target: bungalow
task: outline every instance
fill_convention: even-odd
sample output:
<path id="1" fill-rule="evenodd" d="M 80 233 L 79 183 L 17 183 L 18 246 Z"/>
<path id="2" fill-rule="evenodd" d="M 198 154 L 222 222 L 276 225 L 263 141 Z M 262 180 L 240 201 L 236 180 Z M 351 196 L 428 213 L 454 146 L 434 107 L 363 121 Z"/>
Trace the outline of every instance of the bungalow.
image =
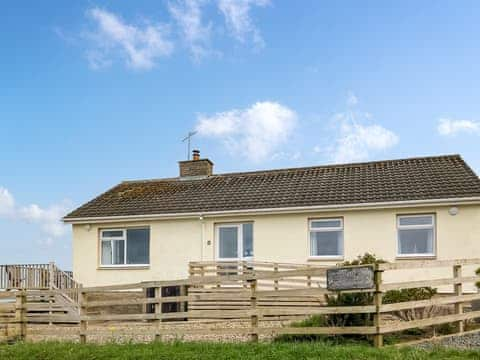
<path id="1" fill-rule="evenodd" d="M 89 286 L 157 279 L 174 279 L 188 276 L 188 261 L 251 259 L 267 261 L 325 264 L 333 264 L 370 252 L 390 261 L 467 258 L 480 257 L 480 179 L 459 155 L 427 157 L 348 164 L 220 174 L 213 173 L 213 163 L 208 159 L 201 159 L 197 150 L 192 160 L 179 162 L 179 176 L 174 178 L 122 182 L 69 214 L 63 220 L 73 225 L 73 270 L 77 281 Z"/>

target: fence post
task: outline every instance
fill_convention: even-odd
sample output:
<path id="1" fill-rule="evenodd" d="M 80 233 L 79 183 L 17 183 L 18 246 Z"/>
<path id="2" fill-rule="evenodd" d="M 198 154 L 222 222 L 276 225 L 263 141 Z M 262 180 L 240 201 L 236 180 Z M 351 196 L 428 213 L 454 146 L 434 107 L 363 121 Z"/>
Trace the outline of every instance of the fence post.
<path id="1" fill-rule="evenodd" d="M 52 292 L 51 292 L 54 288 L 54 279 L 55 275 L 54 266 L 54 262 L 49 262 L 48 267 L 48 287 L 50 291 L 49 294 L 48 298 L 49 306 L 49 323 L 50 327 L 52 324 L 52 320 L 51 322 L 52 316 L 52 307 L 53 303 Z"/>
<path id="2" fill-rule="evenodd" d="M 180 285 L 180 296 L 188 296 L 188 285 Z M 179 311 L 182 312 L 187 312 L 188 310 L 188 302 L 186 301 L 181 301 L 180 303 L 180 307 Z"/>
<path id="3" fill-rule="evenodd" d="M 453 268 L 453 276 L 456 281 L 459 281 L 454 283 L 454 291 L 456 296 L 461 296 L 463 293 L 463 285 L 460 279 L 462 276 L 462 265 L 454 265 Z M 460 303 L 455 303 L 455 314 L 462 314 L 463 312 L 463 303 L 458 302 Z M 464 331 L 464 321 L 459 320 L 457 324 L 458 332 L 461 333 Z"/>
<path id="4" fill-rule="evenodd" d="M 80 321 L 80 343 L 82 344 L 86 344 L 87 340 L 87 335 L 88 323 L 85 318 L 87 314 L 87 296 L 85 292 L 82 290 L 83 286 L 79 284 L 79 299 Z"/>
<path id="5" fill-rule="evenodd" d="M 163 303 L 161 302 L 162 298 L 162 287 L 155 287 L 155 301 L 159 301 L 155 304 L 155 341 L 161 341 L 162 339 L 160 332 L 160 327 L 162 320 L 162 313 Z"/>
<path id="6" fill-rule="evenodd" d="M 378 264 L 375 264 L 374 273 L 375 290 L 374 299 L 375 308 L 374 321 L 374 325 L 376 329 L 376 332 L 374 336 L 374 347 L 378 348 L 383 346 L 383 336 L 381 332 L 381 308 L 383 295 L 381 290 L 382 278 L 383 270 L 380 270 Z"/>
<path id="7" fill-rule="evenodd" d="M 203 281 L 205 274 L 205 269 L 206 265 L 205 264 L 201 264 L 200 267 L 200 276 Z M 202 288 L 206 287 L 203 284 L 201 285 L 195 286 L 201 288 Z M 219 274 L 214 274 L 217 275 Z"/>
<path id="8" fill-rule="evenodd" d="M 279 283 L 278 278 L 275 278 L 274 281 L 274 289 L 275 291 L 279 290 Z M 278 264 L 276 263 L 274 263 L 274 272 L 275 274 L 278 273 L 279 267 L 278 269 Z"/>
<path id="9" fill-rule="evenodd" d="M 310 288 L 312 285 L 310 272 L 308 276 L 307 274 L 306 280 L 307 278 L 307 288 L 308 286 Z M 307 265 L 307 269 L 309 269 L 310 271 L 311 266 L 309 265 Z"/>
<path id="10" fill-rule="evenodd" d="M 250 301 L 251 317 L 251 326 L 252 330 L 251 335 L 251 341 L 254 342 L 258 342 L 258 325 L 257 302 L 257 281 L 256 279 L 252 279 L 250 283 L 251 293 Z"/>
<path id="11" fill-rule="evenodd" d="M 146 303 L 145 302 L 142 306 L 142 312 L 143 314 L 147 314 L 149 310 L 151 305 Z M 149 297 L 149 289 L 150 288 L 147 287 L 143 288 L 143 294 L 145 299 L 148 299 Z"/>
<path id="12" fill-rule="evenodd" d="M 27 301 L 27 295 L 25 290 L 20 290 L 16 293 L 15 316 L 15 320 L 17 324 L 17 338 L 20 340 L 26 340 L 27 330 L 26 305 Z"/>
<path id="13" fill-rule="evenodd" d="M 246 263 L 244 260 L 241 262 L 242 272 L 241 270 L 241 275 L 244 276 L 247 274 L 247 268 Z M 245 277 L 244 280 L 242 282 L 243 287 L 246 288 L 248 287 L 248 281 Z M 231 275 L 233 274 L 229 274 L 227 275 Z"/>
<path id="14" fill-rule="evenodd" d="M 48 286 L 51 291 L 54 287 L 55 281 L 55 277 L 54 262 L 49 262 L 48 270 L 49 272 L 49 277 Z"/>

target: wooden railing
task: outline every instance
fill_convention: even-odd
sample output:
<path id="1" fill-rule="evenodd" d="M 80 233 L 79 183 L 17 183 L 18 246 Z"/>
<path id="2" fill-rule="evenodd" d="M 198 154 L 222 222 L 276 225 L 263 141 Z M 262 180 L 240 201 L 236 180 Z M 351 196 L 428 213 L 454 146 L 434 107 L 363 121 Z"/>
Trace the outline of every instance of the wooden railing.
<path id="1" fill-rule="evenodd" d="M 54 262 L 47 264 L 8 264 L 0 265 L 0 289 L 42 289 L 49 288 L 52 284 L 59 289 L 75 287 L 75 281 L 73 278 L 73 273 L 70 271 L 64 271 L 57 267 Z"/>
<path id="2" fill-rule="evenodd" d="M 18 264 L 0 265 L 0 290 L 44 290 L 48 289 L 53 290 L 59 290 L 56 295 L 62 297 L 74 307 L 78 302 L 78 290 L 80 285 L 72 278 L 72 272 L 63 271 L 52 262 L 48 264 Z"/>
<path id="3" fill-rule="evenodd" d="M 60 294 L 68 300 L 74 304 L 78 304 L 79 296 L 79 292 L 80 284 L 76 282 L 73 278 L 73 273 L 69 271 L 63 271 L 54 264 L 50 262 L 51 273 L 51 277 L 52 281 L 50 286 L 52 289 L 61 290 Z"/>
<path id="4" fill-rule="evenodd" d="M 258 278 L 258 287 L 261 289 L 265 288 L 267 289 L 280 290 L 310 287 L 326 287 L 326 272 L 327 266 L 304 264 L 251 261 L 205 261 L 201 262 L 189 262 L 189 272 L 190 278 L 209 276 L 244 275 L 250 275 L 254 273 L 258 276 L 266 275 L 266 278 Z M 293 270 L 299 270 L 303 275 L 299 275 L 295 276 L 293 272 L 287 273 L 290 275 L 284 278 L 277 277 L 271 278 L 272 274 Z M 308 272 L 309 269 L 323 269 L 320 274 L 312 277 Z"/>
<path id="5" fill-rule="evenodd" d="M 11 264 L 7 265 L 0 265 L 0 289 L 44 289 L 49 287 L 50 275 L 49 268 L 49 264 Z"/>
<path id="6" fill-rule="evenodd" d="M 376 347 L 382 346 L 385 334 L 400 332 L 409 329 L 430 327 L 446 323 L 455 323 L 459 334 L 465 330 L 465 322 L 480 316 L 480 310 L 470 309 L 468 305 L 473 301 L 480 300 L 480 294 L 464 292 L 475 288 L 474 283 L 480 280 L 474 270 L 480 266 L 480 259 L 387 263 L 372 265 L 374 273 L 374 284 L 372 288 L 344 291 L 348 293 L 369 293 L 373 299 L 371 303 L 354 306 L 328 306 L 324 296 L 338 296 L 339 292 L 329 291 L 326 285 L 327 268 L 318 266 L 239 262 L 202 264 L 197 262 L 190 265 L 190 278 L 170 281 L 150 281 L 131 284 L 79 288 L 80 324 L 74 325 L 81 342 L 112 337 L 143 337 L 150 335 L 153 340 L 181 338 L 200 340 L 218 336 L 226 339 L 233 335 L 256 341 L 262 337 L 271 337 L 281 334 L 315 334 L 338 335 L 356 334 L 370 337 Z M 25 338 L 33 324 L 29 313 L 22 313 L 40 294 L 29 290 L 17 292 L 16 305 L 4 305 L 9 309 L 20 334 Z M 387 291 L 416 288 L 425 286 L 438 287 L 446 293 L 426 300 L 384 303 Z M 366 313 L 369 320 L 359 326 L 348 326 L 326 321 L 325 326 L 297 327 L 292 321 L 315 315 L 330 317 Z M 446 311 L 430 312 L 408 321 L 398 316 L 399 312 L 429 307 L 440 307 Z M 66 322 L 71 315 L 51 314 L 40 315 L 38 321 Z M 64 328 L 49 327 L 49 331 L 58 335 Z"/>

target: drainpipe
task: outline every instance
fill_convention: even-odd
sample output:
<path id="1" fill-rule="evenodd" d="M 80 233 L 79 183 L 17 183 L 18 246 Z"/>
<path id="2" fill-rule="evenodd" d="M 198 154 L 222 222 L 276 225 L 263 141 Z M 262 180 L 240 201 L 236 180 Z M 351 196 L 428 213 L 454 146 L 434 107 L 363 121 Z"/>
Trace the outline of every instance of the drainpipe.
<path id="1" fill-rule="evenodd" d="M 203 261 L 204 259 L 204 249 L 205 231 L 205 221 L 203 215 L 200 215 L 199 219 L 201 226 L 201 231 L 200 254 L 200 260 Z"/>

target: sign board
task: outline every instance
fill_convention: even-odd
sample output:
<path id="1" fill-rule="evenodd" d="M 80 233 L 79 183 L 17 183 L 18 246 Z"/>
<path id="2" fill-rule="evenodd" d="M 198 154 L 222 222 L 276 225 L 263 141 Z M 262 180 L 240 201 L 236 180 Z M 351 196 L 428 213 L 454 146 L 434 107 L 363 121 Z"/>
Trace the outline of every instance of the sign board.
<path id="1" fill-rule="evenodd" d="M 362 289 L 372 289 L 375 287 L 374 280 L 374 271 L 372 266 L 362 266 L 358 267 L 343 267 L 327 269 L 327 289 L 331 291 L 359 290 Z"/>

